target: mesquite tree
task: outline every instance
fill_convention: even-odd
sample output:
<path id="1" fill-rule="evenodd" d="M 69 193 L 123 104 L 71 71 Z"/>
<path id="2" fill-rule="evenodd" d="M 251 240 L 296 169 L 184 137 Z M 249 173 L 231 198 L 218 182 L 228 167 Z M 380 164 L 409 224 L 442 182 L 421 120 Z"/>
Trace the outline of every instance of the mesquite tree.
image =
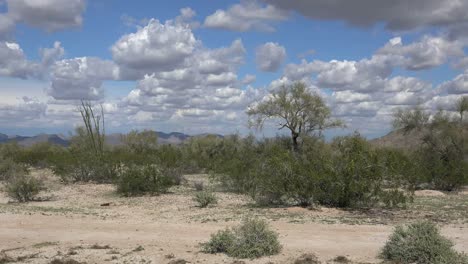
<path id="1" fill-rule="evenodd" d="M 290 85 L 280 87 L 277 91 L 272 92 L 270 96 L 266 101 L 260 102 L 250 107 L 247 112 L 250 118 L 249 125 L 261 129 L 265 121 L 269 119 L 279 120 L 278 126 L 280 130 L 285 128 L 289 129 L 291 133 L 291 137 L 294 149 L 298 151 L 298 138 L 318 132 L 320 133 L 325 129 L 333 127 L 341 126 L 341 121 L 331 119 L 331 111 L 322 98 L 317 94 L 310 92 L 303 82 L 297 82 Z"/>

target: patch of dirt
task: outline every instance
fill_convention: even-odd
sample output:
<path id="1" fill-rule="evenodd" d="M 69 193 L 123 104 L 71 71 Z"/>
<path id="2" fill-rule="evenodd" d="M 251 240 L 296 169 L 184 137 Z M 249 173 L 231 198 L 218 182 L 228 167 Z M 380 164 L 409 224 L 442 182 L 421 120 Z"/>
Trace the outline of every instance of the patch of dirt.
<path id="1" fill-rule="evenodd" d="M 206 175 L 189 175 L 184 185 L 171 188 L 170 193 L 153 197 L 148 196 L 129 198 L 117 196 L 113 185 L 78 184 L 64 185 L 52 180 L 55 185 L 49 193 L 55 198 L 49 201 L 24 204 L 8 204 L 4 194 L 0 193 L 0 256 L 15 260 L 21 259 L 20 263 L 48 263 L 55 259 L 65 260 L 70 259 L 85 263 L 167 263 L 177 261 L 189 263 L 232 263 L 236 261 L 223 254 L 205 254 L 200 252 L 199 243 L 209 240 L 211 234 L 219 230 L 236 225 L 245 217 L 257 217 L 266 219 L 278 234 L 284 249 L 279 255 L 254 260 L 241 260 L 245 263 L 292 263 L 300 257 L 313 252 L 319 261 L 326 262 L 338 256 L 347 256 L 354 262 L 380 263 L 376 256 L 392 231 L 394 224 L 421 219 L 421 214 L 436 219 L 437 215 L 452 217 L 457 212 L 466 212 L 468 201 L 456 196 L 418 198 L 414 207 L 403 210 L 387 210 L 379 209 L 363 211 L 328 208 L 256 208 L 248 196 L 217 192 L 218 206 L 201 209 L 191 199 L 196 192 L 193 185 L 194 181 L 206 181 Z M 443 234 L 451 238 L 459 250 L 468 248 L 468 223 L 457 223 L 443 227 Z M 467 219 L 463 213 L 456 217 Z"/>
<path id="2" fill-rule="evenodd" d="M 437 197 L 446 196 L 446 194 L 440 191 L 434 190 L 418 190 L 414 192 L 415 196 L 424 197 L 424 196 L 429 197 Z"/>

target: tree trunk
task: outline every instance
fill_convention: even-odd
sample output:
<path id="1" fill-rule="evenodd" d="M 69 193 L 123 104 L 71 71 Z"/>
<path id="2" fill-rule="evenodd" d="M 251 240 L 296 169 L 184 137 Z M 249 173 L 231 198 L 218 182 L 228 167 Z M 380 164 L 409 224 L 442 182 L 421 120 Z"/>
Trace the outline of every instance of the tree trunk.
<path id="1" fill-rule="evenodd" d="M 297 152 L 299 149 L 298 143 L 297 138 L 298 140 L 299 135 L 298 133 L 292 132 L 292 138 L 293 146 L 293 150 Z"/>

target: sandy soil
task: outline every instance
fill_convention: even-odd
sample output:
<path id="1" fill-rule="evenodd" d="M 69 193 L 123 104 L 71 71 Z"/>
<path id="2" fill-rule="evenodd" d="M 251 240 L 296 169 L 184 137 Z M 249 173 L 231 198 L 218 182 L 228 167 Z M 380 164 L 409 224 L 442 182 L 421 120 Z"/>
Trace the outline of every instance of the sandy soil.
<path id="1" fill-rule="evenodd" d="M 195 191 L 192 187 L 193 181 L 206 179 L 203 175 L 189 175 L 187 184 L 171 189 L 172 193 L 154 197 L 123 198 L 115 195 L 113 186 L 88 184 L 76 185 L 63 185 L 54 180 L 50 180 L 51 191 L 43 195 L 54 197 L 51 201 L 29 203 L 25 205 L 11 204 L 5 196 L 0 195 L 0 251 L 13 259 L 19 259 L 21 263 L 47 263 L 56 258 L 70 258 L 88 263 L 170 263 L 182 258 L 190 263 L 233 263 L 235 260 L 222 254 L 213 255 L 200 253 L 199 243 L 207 241 L 212 233 L 220 229 L 238 224 L 243 217 L 260 217 L 268 220 L 274 230 L 279 233 L 283 249 L 279 255 L 255 260 L 242 260 L 246 263 L 292 263 L 303 253 L 313 253 L 323 261 L 328 261 L 340 255 L 345 256 L 357 263 L 378 263 L 377 255 L 392 230 L 394 224 L 353 220 L 370 218 L 370 216 L 355 217 L 355 212 L 323 208 L 312 210 L 297 207 L 260 209 L 252 206 L 250 201 L 247 197 L 225 193 L 217 193 L 219 200 L 217 207 L 202 209 L 198 208 L 191 198 Z M 454 241 L 458 250 L 468 250 L 468 224 L 459 221 L 444 225 L 443 233 Z M 104 203 L 110 203 L 110 206 L 100 206 Z M 354 221 L 339 221 L 350 218 Z"/>

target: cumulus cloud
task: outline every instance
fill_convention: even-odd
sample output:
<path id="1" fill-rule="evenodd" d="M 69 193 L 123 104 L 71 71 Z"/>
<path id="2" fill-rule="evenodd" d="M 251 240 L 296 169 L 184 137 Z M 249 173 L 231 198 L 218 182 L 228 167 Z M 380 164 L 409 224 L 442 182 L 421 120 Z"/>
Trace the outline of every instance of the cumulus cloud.
<path id="1" fill-rule="evenodd" d="M 278 9 L 271 5 L 264 6 L 256 1 L 241 1 L 241 3 L 232 6 L 227 10 L 219 10 L 205 18 L 204 27 L 243 32 L 253 30 L 270 32 L 275 31 L 274 27 L 270 25 L 273 22 L 286 20 L 288 16 L 288 12 Z"/>
<path id="2" fill-rule="evenodd" d="M 8 16 L 12 18 L 15 21 L 24 23 L 30 26 L 39 28 L 51 32 L 68 28 L 81 26 L 83 22 L 82 14 L 85 9 L 85 0 L 69 0 L 65 1 L 61 0 L 7 0 L 8 10 Z"/>
<path id="3" fill-rule="evenodd" d="M 174 23 L 170 20 L 163 24 L 157 20 L 151 19 L 146 27 L 140 28 L 137 32 L 122 36 L 111 48 L 114 60 L 123 68 L 135 72 L 138 76 L 138 72 L 143 71 L 147 74 L 159 71 L 173 69 L 182 64 L 187 57 L 191 55 L 196 47 L 197 42 L 190 28 L 185 24 Z"/>
<path id="4" fill-rule="evenodd" d="M 8 103 L 0 103 L 0 123 L 7 124 L 14 122 L 18 124 L 22 123 L 22 122 L 34 120 L 44 115 L 47 108 L 47 105 L 43 102 L 39 102 L 37 99 L 24 96 L 25 97 L 19 98 L 14 102 Z"/>
<path id="5" fill-rule="evenodd" d="M 198 48 L 184 64 L 173 70 L 155 72 L 138 81 L 137 85 L 122 102 L 123 107 L 134 110 L 132 114 L 139 123 L 152 121 L 167 122 L 183 122 L 187 124 L 195 123 L 199 125 L 239 122 L 245 108 L 250 102 L 261 96 L 262 90 L 251 88 L 241 89 L 242 81 L 238 79 L 236 72 L 238 67 L 243 61 L 245 54 L 245 48 L 240 40 L 235 40 L 230 46 L 216 49 Z"/>
<path id="6" fill-rule="evenodd" d="M 463 72 L 465 73 L 460 74 L 457 76 L 452 80 L 446 82 L 441 85 L 441 89 L 446 92 L 450 94 L 468 94 L 468 71 Z"/>
<path id="7" fill-rule="evenodd" d="M 363 0 L 350 1 L 346 0 L 337 0 L 333 1 L 325 0 L 316 0 L 312 1 L 294 0 L 285 1 L 281 0 L 264 0 L 265 3 L 271 4 L 280 9 L 287 10 L 293 10 L 303 15 L 312 19 L 325 20 L 340 20 L 356 26 L 366 27 L 378 24 L 383 23 L 387 29 L 396 31 L 417 29 L 423 27 L 434 26 L 447 27 L 445 26 L 456 25 L 468 21 L 468 1 L 439 0 L 415 0 L 409 1 L 405 0 L 385 1 Z"/>
<path id="8" fill-rule="evenodd" d="M 98 58 L 90 57 L 81 57 L 77 58 L 58 61 L 52 66 L 51 73 L 51 85 L 47 91 L 49 95 L 58 100 L 95 100 L 102 99 L 104 95 L 104 91 L 102 88 L 102 84 L 103 80 L 112 80 L 117 78 L 118 74 L 118 70 L 112 61 L 106 61 Z"/>
<path id="9" fill-rule="evenodd" d="M 39 69 L 38 65 L 32 62 L 28 61 L 23 51 L 20 46 L 16 43 L 12 42 L 0 42 L 0 76 L 14 77 L 21 78 L 28 78 L 29 76 L 37 74 Z"/>
<path id="10" fill-rule="evenodd" d="M 463 44 L 457 41 L 450 41 L 441 37 L 424 36 L 421 41 L 415 42 L 408 45 L 403 45 L 401 38 L 397 37 L 392 39 L 383 47 L 377 51 L 377 54 L 392 56 L 395 61 L 395 64 L 410 70 L 421 70 L 439 66 L 447 62 L 449 58 L 463 55 Z"/>
<path id="11" fill-rule="evenodd" d="M 56 61 L 64 56 L 65 52 L 65 51 L 60 42 L 56 41 L 53 46 L 52 48 L 45 48 L 40 50 L 41 60 L 41 61 L 44 66 L 49 66 L 51 65 Z"/>
<path id="12" fill-rule="evenodd" d="M 281 65 L 282 65 L 286 58 L 286 49 L 282 46 L 277 43 L 268 42 L 256 48 L 256 60 L 257 66 L 260 70 L 270 72 L 274 72 L 278 70 Z"/>

